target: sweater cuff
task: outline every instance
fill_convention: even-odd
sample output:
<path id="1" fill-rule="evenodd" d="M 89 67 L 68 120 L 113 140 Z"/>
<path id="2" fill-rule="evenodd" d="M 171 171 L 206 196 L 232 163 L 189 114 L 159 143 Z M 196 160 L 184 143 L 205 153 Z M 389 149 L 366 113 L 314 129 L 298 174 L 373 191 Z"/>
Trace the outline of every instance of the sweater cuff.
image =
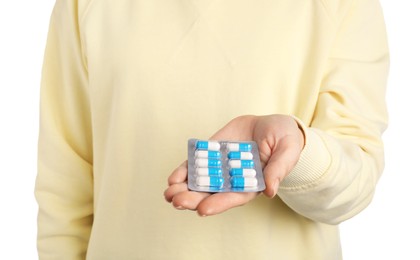
<path id="1" fill-rule="evenodd" d="M 307 128 L 300 120 L 296 119 L 296 120 L 304 134 L 305 138 L 305 146 L 296 165 L 293 169 L 283 180 L 280 185 L 279 189 L 296 189 L 303 188 L 319 180 L 327 171 L 331 163 L 331 156 L 322 138 L 317 134 L 317 130 L 312 128 Z"/>

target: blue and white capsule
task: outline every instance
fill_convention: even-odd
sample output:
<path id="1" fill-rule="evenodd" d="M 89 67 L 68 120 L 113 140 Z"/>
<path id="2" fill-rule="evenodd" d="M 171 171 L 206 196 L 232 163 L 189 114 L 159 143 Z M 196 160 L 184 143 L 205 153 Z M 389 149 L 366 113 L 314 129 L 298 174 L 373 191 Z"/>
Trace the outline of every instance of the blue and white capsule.
<path id="1" fill-rule="evenodd" d="M 254 169 L 235 168 L 234 168 L 231 168 L 229 172 L 230 176 L 235 177 L 255 177 L 256 175 L 256 170 Z"/>
<path id="2" fill-rule="evenodd" d="M 220 149 L 220 143 L 216 141 L 197 141 L 196 144 L 196 149 L 199 150 L 219 151 Z"/>
<path id="3" fill-rule="evenodd" d="M 253 158 L 253 154 L 250 152 L 229 152 L 228 154 L 228 158 L 231 159 L 248 160 L 252 160 Z"/>
<path id="4" fill-rule="evenodd" d="M 196 174 L 199 176 L 216 176 L 221 177 L 223 174 L 223 172 L 221 168 L 196 168 Z"/>
<path id="5" fill-rule="evenodd" d="M 228 163 L 231 168 L 253 168 L 254 166 L 254 161 L 252 160 L 229 160 L 229 162 Z"/>
<path id="6" fill-rule="evenodd" d="M 196 178 L 196 182 L 197 186 L 208 187 L 222 188 L 224 183 L 224 179 L 222 177 L 204 176 L 199 176 Z"/>
<path id="7" fill-rule="evenodd" d="M 237 151 L 242 152 L 250 152 L 252 149 L 252 144 L 248 143 L 228 143 L 227 146 L 228 151 L 231 152 L 235 152 Z"/>
<path id="8" fill-rule="evenodd" d="M 230 181 L 233 188 L 253 188 L 257 187 L 258 183 L 258 182 L 257 178 L 251 177 L 232 177 Z"/>
<path id="9" fill-rule="evenodd" d="M 198 150 L 196 150 L 195 153 L 195 158 L 206 158 L 217 159 L 221 158 L 221 153 L 218 151 L 199 150 Z"/>
<path id="10" fill-rule="evenodd" d="M 199 158 L 195 160 L 195 166 L 200 168 L 215 167 L 221 167 L 222 165 L 222 164 L 221 160 L 217 159 L 211 159 Z"/>

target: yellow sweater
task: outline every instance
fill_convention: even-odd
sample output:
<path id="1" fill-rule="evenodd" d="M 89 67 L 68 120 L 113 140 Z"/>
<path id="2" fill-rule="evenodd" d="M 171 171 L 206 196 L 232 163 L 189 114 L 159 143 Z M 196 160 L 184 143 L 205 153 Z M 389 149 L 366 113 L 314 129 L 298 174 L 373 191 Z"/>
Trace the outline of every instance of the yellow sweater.
<path id="1" fill-rule="evenodd" d="M 38 221 L 38 246 L 41 259 L 221 259 L 341 259 L 341 251 L 337 224 L 355 215 L 369 204 L 384 164 L 381 136 L 388 122 L 384 99 L 388 64 L 388 49 L 381 8 L 377 0 L 119 0 L 111 1 L 89 0 L 57 0 L 52 16 L 46 51 L 41 92 L 41 115 L 39 145 L 39 167 L 35 194 L 40 207 Z M 281 185 L 277 196 L 272 199 L 260 196 L 248 204 L 217 216 L 201 218 L 194 212 L 174 210 L 163 198 L 168 176 L 187 156 L 187 139 L 193 137 L 206 139 L 231 119 L 244 114 L 264 115 L 274 113 L 294 115 L 302 121 L 306 136 L 306 146 L 297 165 Z"/>

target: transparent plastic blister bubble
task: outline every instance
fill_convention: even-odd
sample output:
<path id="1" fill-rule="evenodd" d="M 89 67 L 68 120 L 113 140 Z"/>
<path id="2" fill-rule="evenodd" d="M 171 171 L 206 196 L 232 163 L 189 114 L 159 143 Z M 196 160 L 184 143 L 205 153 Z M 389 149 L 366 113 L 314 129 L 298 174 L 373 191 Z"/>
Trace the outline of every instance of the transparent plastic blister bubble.
<path id="1" fill-rule="evenodd" d="M 265 190 L 265 184 L 261 166 L 258 148 L 257 144 L 252 141 L 216 141 L 210 140 L 188 139 L 188 187 L 190 190 L 204 192 L 257 192 Z"/>

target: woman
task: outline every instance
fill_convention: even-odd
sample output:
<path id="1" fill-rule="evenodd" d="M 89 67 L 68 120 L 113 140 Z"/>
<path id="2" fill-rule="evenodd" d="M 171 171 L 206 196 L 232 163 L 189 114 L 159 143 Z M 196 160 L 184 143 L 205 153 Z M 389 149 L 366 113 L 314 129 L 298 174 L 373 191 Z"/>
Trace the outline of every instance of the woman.
<path id="1" fill-rule="evenodd" d="M 36 186 L 36 196 L 40 207 L 38 245 L 40 258 L 80 259 L 342 259 L 337 224 L 355 215 L 369 204 L 384 164 L 381 136 L 386 127 L 385 87 L 388 67 L 388 48 L 381 9 L 377 0 L 192 1 L 134 0 L 105 1 L 85 0 L 57 0 L 52 17 L 44 64 L 41 103 L 41 124 L 39 146 L 39 170 Z M 175 211 L 162 200 L 162 191 L 166 186 L 168 173 L 187 157 L 186 146 L 189 137 L 231 140 L 253 140 L 258 143 L 267 187 L 263 196 L 253 193 L 210 194 L 188 191 L 186 184 L 186 165 L 182 164 L 170 176 L 164 198 L 178 209 L 196 210 L 204 219 L 189 211 Z"/>

